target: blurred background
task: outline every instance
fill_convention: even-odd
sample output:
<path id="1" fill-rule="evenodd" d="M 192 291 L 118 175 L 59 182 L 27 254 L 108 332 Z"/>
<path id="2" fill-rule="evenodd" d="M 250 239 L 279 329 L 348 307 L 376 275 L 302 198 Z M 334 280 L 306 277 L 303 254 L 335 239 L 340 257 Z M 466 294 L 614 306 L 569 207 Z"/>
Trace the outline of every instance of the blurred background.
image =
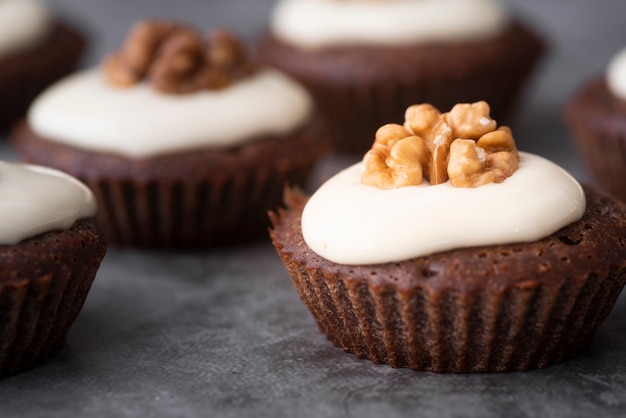
<path id="1" fill-rule="evenodd" d="M 561 110 L 563 103 L 584 80 L 603 71 L 609 59 L 626 44 L 626 8 L 623 0 L 501 0 L 511 11 L 544 36 L 549 46 L 549 50 L 528 89 L 525 99 L 521 104 L 516 122 L 516 139 L 520 149 L 545 156 L 566 168 L 579 179 L 588 180 L 561 121 Z M 84 66 L 96 64 L 104 54 L 119 48 L 129 27 L 137 20 L 149 18 L 169 18 L 191 23 L 202 30 L 220 26 L 233 29 L 253 43 L 255 35 L 265 29 L 274 0 L 44 0 L 52 9 L 81 26 L 90 36 L 90 49 L 83 62 Z"/>

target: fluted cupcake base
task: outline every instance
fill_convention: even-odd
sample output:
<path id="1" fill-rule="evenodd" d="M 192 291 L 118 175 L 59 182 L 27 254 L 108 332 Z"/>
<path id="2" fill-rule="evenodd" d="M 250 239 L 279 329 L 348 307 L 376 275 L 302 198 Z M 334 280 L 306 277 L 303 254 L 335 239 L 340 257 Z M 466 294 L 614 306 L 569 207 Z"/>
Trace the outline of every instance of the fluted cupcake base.
<path id="1" fill-rule="evenodd" d="M 174 248 L 199 248 L 239 242 L 266 234 L 268 226 L 267 211 L 280 201 L 285 184 L 305 184 L 311 166 L 286 172 L 266 171 L 255 173 L 244 173 L 234 178 L 202 181 L 197 183 L 183 182 L 154 182 L 139 184 L 130 179 L 126 181 L 97 181 L 88 183 L 101 205 L 98 221 L 112 242 L 121 246 Z"/>
<path id="2" fill-rule="evenodd" d="M 106 250 L 106 242 L 92 223 L 80 222 L 70 230 L 44 234 L 12 246 L 4 245 L 0 247 L 0 377 L 12 375 L 32 368 L 45 361 L 61 347 L 69 330 L 82 308 Z"/>
<path id="3" fill-rule="evenodd" d="M 290 192 L 286 194 L 287 208 L 271 214 L 273 226 L 270 235 L 300 297 L 312 314 L 322 332 L 336 346 L 361 358 L 392 366 L 437 372 L 496 372 L 519 371 L 543 367 L 566 360 L 589 346 L 597 330 L 610 312 L 626 281 L 626 205 L 592 188 L 585 188 L 587 207 L 582 219 L 537 242 L 463 248 L 402 261 L 372 265 L 344 265 L 331 262 L 314 253 L 305 242 L 301 230 L 301 214 L 306 199 Z"/>
<path id="4" fill-rule="evenodd" d="M 590 278 L 585 282 L 568 282 L 559 287 L 547 286 L 512 287 L 503 292 L 476 291 L 471 294 L 462 294 L 448 289 L 433 293 L 422 287 L 404 291 L 388 287 L 372 286 L 363 281 L 337 277 L 330 278 L 322 270 L 306 271 L 291 268 L 289 273 L 301 298 L 313 315 L 322 333 L 336 346 L 359 357 L 394 367 L 437 372 L 491 372 L 523 371 L 562 362 L 588 347 L 596 331 L 608 314 L 623 286 L 624 277 Z"/>

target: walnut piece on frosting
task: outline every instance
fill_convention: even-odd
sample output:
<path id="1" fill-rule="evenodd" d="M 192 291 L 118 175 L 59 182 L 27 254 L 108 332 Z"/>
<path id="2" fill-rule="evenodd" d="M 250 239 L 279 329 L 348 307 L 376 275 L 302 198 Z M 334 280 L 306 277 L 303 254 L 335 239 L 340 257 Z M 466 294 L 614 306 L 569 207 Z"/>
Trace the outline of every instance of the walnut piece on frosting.
<path id="1" fill-rule="evenodd" d="M 410 106 L 406 111 L 404 125 L 391 124 L 385 125 L 376 132 L 375 141 L 372 147 L 363 158 L 364 169 L 361 179 L 361 183 L 384 189 L 388 189 L 421 184 L 424 178 L 432 185 L 443 183 L 449 180 L 453 187 L 478 187 L 490 183 L 501 183 L 519 168 L 519 155 L 510 129 L 505 126 L 498 128 L 496 121 L 491 118 L 489 105 L 483 101 L 469 104 L 457 104 L 448 113 L 442 113 L 430 104 L 421 104 Z"/>
<path id="2" fill-rule="evenodd" d="M 395 124 L 387 124 L 377 130 L 375 146 L 364 156 L 364 164 L 368 168 L 363 174 L 362 181 L 368 184 L 374 184 L 381 188 L 389 189 L 422 183 L 423 173 L 422 168 L 426 161 L 428 151 L 422 139 L 416 136 L 411 136 L 403 126 Z"/>
<path id="3" fill-rule="evenodd" d="M 110 84 L 121 87 L 131 86 L 145 80 L 154 88 L 159 91 L 172 94 L 185 94 L 204 89 L 221 89 L 254 73 L 256 67 L 248 56 L 246 49 L 240 40 L 231 32 L 221 29 L 213 30 L 204 38 L 194 30 L 181 24 L 163 21 L 144 21 L 136 23 L 129 33 L 121 49 L 105 58 L 103 65 L 105 76 Z"/>

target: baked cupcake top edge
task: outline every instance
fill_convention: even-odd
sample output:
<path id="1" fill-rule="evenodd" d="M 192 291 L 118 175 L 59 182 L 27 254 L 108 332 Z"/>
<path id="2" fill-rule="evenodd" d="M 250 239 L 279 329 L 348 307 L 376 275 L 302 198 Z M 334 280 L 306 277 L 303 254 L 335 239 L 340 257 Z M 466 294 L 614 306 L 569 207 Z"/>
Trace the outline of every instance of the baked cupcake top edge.
<path id="1" fill-rule="evenodd" d="M 52 20 L 50 15 L 45 6 L 38 0 L 4 0 L 0 2 L 0 59 L 11 56 L 13 54 L 37 45 L 46 35 L 52 26 Z"/>
<path id="2" fill-rule="evenodd" d="M 95 199 L 89 188 L 76 179 L 60 171 L 41 166 L 13 163 L 0 161 L 0 222 L 0 245 L 11 245 L 16 244 L 25 239 L 50 231 L 68 229 L 78 220 L 94 217 L 97 209 Z"/>
<path id="3" fill-rule="evenodd" d="M 489 107 L 484 101 L 471 104 L 460 104 L 447 113 L 442 114 L 427 104 L 408 108 L 406 125 L 386 125 L 377 131 L 377 140 L 362 161 L 342 171 L 321 186 L 309 199 L 302 213 L 302 232 L 306 243 L 314 252 L 332 262 L 349 265 L 373 264 L 399 261 L 458 248 L 536 241 L 581 218 L 585 210 L 585 195 L 581 186 L 570 174 L 555 164 L 539 156 L 517 151 L 508 128 L 498 127 L 489 116 Z"/>
<path id="4" fill-rule="evenodd" d="M 478 40 L 496 35 L 505 28 L 509 20 L 506 12 L 499 2 L 491 0 L 424 0 L 420 1 L 404 0 L 281 0 L 275 5 L 270 22 L 270 31 L 284 42 L 303 48 L 325 48 L 351 44 L 388 45 L 417 44 L 427 42 L 453 42 Z"/>
<path id="5" fill-rule="evenodd" d="M 230 147 L 240 145 L 259 136 L 290 134 L 311 122 L 313 115 L 313 102 L 305 88 L 278 70 L 258 66 L 251 61 L 239 40 L 228 31 L 216 30 L 203 37 L 187 27 L 164 21 L 139 22 L 130 32 L 126 42 L 120 50 L 105 59 L 103 65 L 74 74 L 57 83 L 37 98 L 28 113 L 28 122 L 35 133 L 55 141 L 93 151 L 109 152 L 131 157 L 146 157 L 171 152 L 208 147 Z"/>

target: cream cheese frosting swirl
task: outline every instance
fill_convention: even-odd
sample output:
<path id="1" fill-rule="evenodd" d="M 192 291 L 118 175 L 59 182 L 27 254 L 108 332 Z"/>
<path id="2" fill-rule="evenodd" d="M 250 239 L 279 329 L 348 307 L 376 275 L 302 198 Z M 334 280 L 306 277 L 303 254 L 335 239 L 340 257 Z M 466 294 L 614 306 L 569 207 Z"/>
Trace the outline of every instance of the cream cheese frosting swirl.
<path id="1" fill-rule="evenodd" d="M 307 202 L 302 215 L 302 231 L 305 241 L 315 253 L 335 263 L 350 265 L 362 265 L 400 261 L 456 248 L 536 241 L 581 218 L 585 208 L 585 196 L 581 186 L 574 178 L 554 163 L 533 154 L 520 153 L 520 168 L 502 183 L 485 185 L 478 188 L 454 188 L 448 182 L 433 186 L 427 183 L 388 190 L 365 185 L 359 182 L 363 166 L 359 163 L 341 172 L 321 186 Z"/>
<path id="2" fill-rule="evenodd" d="M 87 187 L 75 178 L 56 170 L 39 166 L 18 164 L 0 161 L 0 229 L 0 245 L 12 245 L 42 233 L 70 228 L 77 220 L 94 216 L 96 212 L 96 203 L 93 195 Z"/>
<path id="3" fill-rule="evenodd" d="M 99 70 L 92 69 L 70 76 L 47 90 L 35 102 L 29 111 L 28 122 L 36 133 L 52 140 L 88 150 L 114 153 L 132 157 L 144 157 L 171 152 L 207 147 L 227 147 L 241 144 L 253 137 L 285 134 L 302 126 L 310 119 L 313 109 L 312 100 L 303 87 L 281 73 L 270 69 L 260 70 L 252 76 L 221 90 L 206 90 L 184 95 L 171 95 L 157 92 L 144 82 L 125 89 L 109 85 Z"/>
<path id="4" fill-rule="evenodd" d="M 626 101 L 626 48 L 624 48 L 614 56 L 607 67 L 606 76 L 607 84 L 610 91 L 616 96 Z"/>
<path id="5" fill-rule="evenodd" d="M 509 20 L 501 4 L 494 0 L 373 0 L 351 1 L 325 0 L 280 0 L 274 9 L 271 20 L 271 29 L 274 34 L 285 42 L 306 48 L 319 48 L 355 44 L 391 45 L 476 40 L 493 36 L 503 30 Z"/>
<path id="6" fill-rule="evenodd" d="M 39 0 L 2 0 L 0 3 L 0 58 L 8 56 L 18 51 L 26 49 L 37 44 L 48 32 L 50 25 L 50 17 L 46 9 Z"/>

